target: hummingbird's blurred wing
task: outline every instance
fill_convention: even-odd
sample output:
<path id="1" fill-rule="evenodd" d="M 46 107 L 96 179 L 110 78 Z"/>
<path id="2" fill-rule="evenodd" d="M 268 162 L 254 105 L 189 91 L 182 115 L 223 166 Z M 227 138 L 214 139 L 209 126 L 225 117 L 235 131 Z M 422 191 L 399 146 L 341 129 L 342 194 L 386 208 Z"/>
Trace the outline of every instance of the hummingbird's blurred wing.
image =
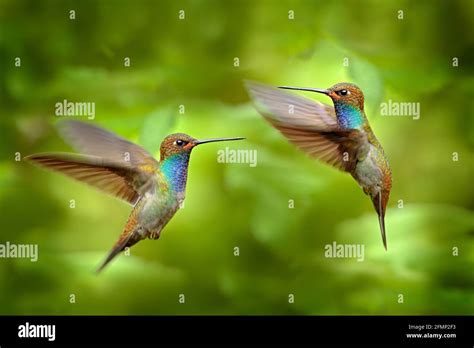
<path id="1" fill-rule="evenodd" d="M 150 167 L 156 167 L 158 163 L 154 157 L 143 148 L 127 140 L 122 138 L 115 134 L 92 124 L 73 120 L 58 122 L 58 127 L 63 138 L 75 148 L 78 152 L 90 155 L 102 157 L 117 163 L 124 162 L 125 165 Z"/>
<path id="2" fill-rule="evenodd" d="M 328 105 L 293 94 L 288 93 L 276 88 L 253 82 L 246 81 L 246 86 L 259 112 L 277 129 L 293 143 L 311 156 L 334 166 L 343 171 L 352 172 L 356 165 L 360 147 L 366 143 L 366 137 L 358 129 L 348 129 L 342 130 L 338 126 L 334 108 Z"/>
<path id="3" fill-rule="evenodd" d="M 86 183 L 114 196 L 122 199 L 133 205 L 137 202 L 141 195 L 141 188 L 147 183 L 151 176 L 145 172 L 135 169 L 130 166 L 125 166 L 121 163 L 117 163 L 101 157 L 66 153 L 39 153 L 24 158 L 42 166 L 65 174 L 73 178 Z"/>
<path id="4" fill-rule="evenodd" d="M 245 81 L 245 84 L 258 110 L 267 118 L 273 119 L 282 123 L 287 123 L 296 126 L 306 126 L 315 127 L 322 130 L 330 128 L 337 127 L 337 120 L 334 108 L 326 104 L 283 91 L 274 87 L 251 81 Z"/>

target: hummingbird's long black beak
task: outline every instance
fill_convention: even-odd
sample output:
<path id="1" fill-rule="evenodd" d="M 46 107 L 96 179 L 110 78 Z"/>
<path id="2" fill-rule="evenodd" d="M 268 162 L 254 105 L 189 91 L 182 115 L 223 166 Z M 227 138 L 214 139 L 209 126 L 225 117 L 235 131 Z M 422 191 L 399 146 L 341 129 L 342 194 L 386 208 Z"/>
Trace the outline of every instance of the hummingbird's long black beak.
<path id="1" fill-rule="evenodd" d="M 195 146 L 202 144 L 214 142 L 228 141 L 241 140 L 246 139 L 243 137 L 237 137 L 233 138 L 216 138 L 208 139 L 198 140 L 195 142 Z"/>
<path id="2" fill-rule="evenodd" d="M 319 93 L 326 94 L 326 96 L 330 92 L 326 89 L 311 88 L 299 87 L 284 86 L 280 86 L 277 88 L 283 89 L 294 90 L 307 91 Z"/>

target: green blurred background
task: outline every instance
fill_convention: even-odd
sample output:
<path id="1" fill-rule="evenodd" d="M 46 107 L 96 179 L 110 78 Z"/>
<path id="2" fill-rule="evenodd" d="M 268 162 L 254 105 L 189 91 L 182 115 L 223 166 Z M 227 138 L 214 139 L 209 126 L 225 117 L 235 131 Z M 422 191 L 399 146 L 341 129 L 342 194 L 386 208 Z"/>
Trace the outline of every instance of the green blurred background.
<path id="1" fill-rule="evenodd" d="M 40 259 L 35 263 L 25 259 L 0 259 L 0 314 L 474 314 L 474 116 L 474 2 L 467 1 L 25 1 L 0 0 L 1 113 L 0 118 L 0 243 L 38 243 Z M 132 256 L 121 256 L 97 277 L 93 272 L 120 234 L 131 208 L 122 202 L 65 177 L 14 160 L 16 151 L 24 155 L 44 151 L 71 151 L 55 130 L 55 104 L 63 100 L 96 102 L 95 123 L 136 142 L 158 155 L 159 144 L 165 134 L 178 131 L 198 137 L 246 136 L 246 142 L 206 145 L 195 150 L 192 156 L 185 208 L 178 212 L 157 241 L 145 241 L 132 248 Z M 241 82 L 246 78 L 276 85 L 327 87 L 342 80 L 358 84 L 366 93 L 366 109 L 371 125 L 386 150 L 393 170 L 393 187 L 386 218 L 388 253 L 383 249 L 376 215 L 370 202 L 350 176 L 306 157 L 269 126 L 253 108 Z M 258 165 L 216 163 L 216 151 L 224 147 L 258 150 Z M 333 242 L 365 244 L 365 260 L 324 258 L 324 246 Z M 388 100 L 421 103 L 421 118 L 380 116 L 380 103 Z M 131 67 L 124 67 L 124 57 L 130 57 Z M 69 208 L 69 200 L 76 199 L 76 209 Z M 288 200 L 295 200 L 295 209 L 288 209 Z M 21 67 L 15 67 L 15 57 L 21 57 Z M 69 10 L 75 10 L 75 20 L 69 19 Z M 453 68 L 453 57 L 459 58 L 459 66 Z M 185 304 L 179 303 L 179 294 L 185 294 Z M 308 96 L 329 103 L 324 96 Z M 185 114 L 179 114 L 179 105 L 185 105 Z M 239 247 L 241 256 L 234 256 L 234 247 Z M 459 248 L 459 256 L 453 256 L 453 247 Z M 179 11 L 184 10 L 185 19 L 179 20 Z M 289 294 L 294 294 L 294 303 L 289 303 Z"/>

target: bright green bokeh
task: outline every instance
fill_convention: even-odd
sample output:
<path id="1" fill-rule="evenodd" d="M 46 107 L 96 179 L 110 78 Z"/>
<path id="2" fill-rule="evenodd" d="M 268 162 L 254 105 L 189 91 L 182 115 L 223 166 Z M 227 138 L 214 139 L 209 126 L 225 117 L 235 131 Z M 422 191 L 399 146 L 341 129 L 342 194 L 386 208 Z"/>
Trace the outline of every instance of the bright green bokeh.
<path id="1" fill-rule="evenodd" d="M 38 243 L 39 262 L 22 259 L 0 259 L 0 314 L 474 314 L 474 73 L 474 2 L 468 1 L 27 1 L 0 0 L 1 113 L 0 118 L 0 243 Z M 183 131 L 197 137 L 246 136 L 246 142 L 205 145 L 195 150 L 191 159 L 185 208 L 178 212 L 157 241 L 144 241 L 132 248 L 132 257 L 121 256 L 97 277 L 93 272 L 120 234 L 130 211 L 130 206 L 65 177 L 14 160 L 16 151 L 23 156 L 34 152 L 71 150 L 55 132 L 54 104 L 63 100 L 96 102 L 96 117 L 93 122 L 140 144 L 155 154 L 164 134 Z M 246 78 L 272 84 L 325 87 L 344 80 L 358 84 L 366 93 L 366 108 L 371 125 L 385 149 L 393 170 L 393 187 L 386 218 L 388 253 L 383 250 L 377 218 L 371 203 L 350 176 L 306 157 L 269 126 L 251 105 L 241 82 Z M 226 146 L 258 150 L 258 165 L 216 163 L 216 151 Z M 333 242 L 365 244 L 365 260 L 324 258 L 324 246 Z M 380 103 L 389 101 L 420 102 L 421 118 L 380 116 Z M 179 293 L 187 296 L 185 305 L 178 302 Z M 124 67 L 124 57 L 131 58 L 131 67 Z M 76 20 L 69 20 L 69 10 L 75 10 Z M 76 200 L 76 209 L 69 209 L 69 200 Z M 185 20 L 178 19 L 180 9 L 185 10 Z M 21 57 L 21 67 L 15 67 L 15 57 Z M 69 303 L 70 294 L 76 295 L 76 304 Z M 295 200 L 295 209 L 288 209 L 289 200 Z M 288 294 L 294 294 L 295 303 L 288 303 Z M 185 114 L 179 114 L 179 105 L 185 105 Z M 240 247 L 240 256 L 234 256 L 234 247 Z M 453 57 L 458 57 L 459 65 L 453 68 Z M 310 96 L 329 103 L 326 97 Z M 236 56 L 241 66 L 233 66 Z M 401 293 L 405 303 L 397 303 Z M 460 255 L 453 256 L 455 246 Z"/>

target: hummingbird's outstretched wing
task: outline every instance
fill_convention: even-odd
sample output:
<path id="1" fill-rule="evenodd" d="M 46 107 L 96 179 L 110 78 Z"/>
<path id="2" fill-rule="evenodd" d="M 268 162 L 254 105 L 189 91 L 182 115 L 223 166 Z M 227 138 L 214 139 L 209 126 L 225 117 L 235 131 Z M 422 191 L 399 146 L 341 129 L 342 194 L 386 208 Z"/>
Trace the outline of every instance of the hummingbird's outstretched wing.
<path id="1" fill-rule="evenodd" d="M 139 166 L 156 166 L 158 163 L 154 157 L 143 148 L 113 133 L 92 124 L 79 121 L 67 120 L 58 123 L 58 127 L 63 138 L 75 148 L 80 153 L 106 158 L 117 163 L 124 162 L 124 165 Z"/>
<path id="2" fill-rule="evenodd" d="M 47 153 L 31 155 L 24 158 L 47 168 L 61 172 L 78 180 L 86 183 L 126 201 L 133 205 L 137 202 L 142 192 L 141 188 L 154 176 L 158 163 L 151 154 L 141 147 L 99 127 L 84 122 L 68 120 L 59 122 L 58 127 L 65 140 L 71 143 L 75 149 L 87 155 L 66 153 Z"/>
<path id="3" fill-rule="evenodd" d="M 334 107 L 293 94 L 288 93 L 276 88 L 254 82 L 246 81 L 246 86 L 260 113 L 277 129 L 293 143 L 309 155 L 332 165 L 341 170 L 352 172 L 355 168 L 360 147 L 365 143 L 366 139 L 362 132 L 356 129 L 340 129 L 337 122 Z"/>
<path id="4" fill-rule="evenodd" d="M 25 159 L 33 162 L 47 168 L 63 173 L 73 178 L 88 184 L 124 200 L 134 205 L 140 197 L 140 188 L 148 181 L 150 174 L 133 168 L 130 166 L 125 166 L 121 163 L 117 163 L 101 157 L 75 154 L 69 153 L 41 153 L 25 157 Z"/>

